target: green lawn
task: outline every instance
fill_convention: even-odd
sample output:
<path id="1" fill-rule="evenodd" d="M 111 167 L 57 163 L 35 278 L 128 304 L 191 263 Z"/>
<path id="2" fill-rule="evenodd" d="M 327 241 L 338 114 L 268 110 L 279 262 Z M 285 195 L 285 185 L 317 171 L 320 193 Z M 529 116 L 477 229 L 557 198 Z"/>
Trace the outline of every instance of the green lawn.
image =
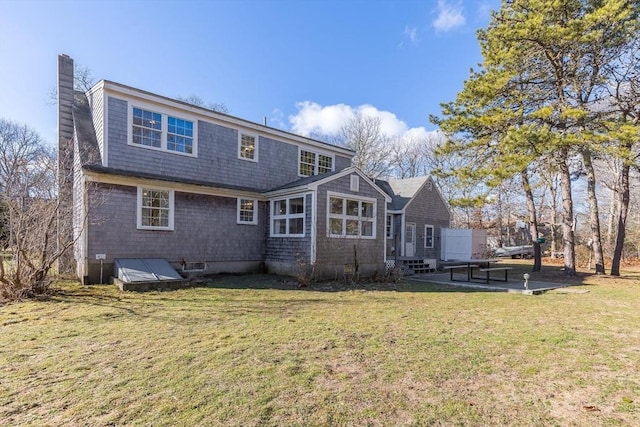
<path id="1" fill-rule="evenodd" d="M 368 286 L 361 289 L 335 289 L 326 285 L 297 290 L 293 284 L 271 276 L 225 276 L 204 287 L 168 292 L 124 293 L 111 286 L 82 287 L 73 283 L 59 283 L 60 291 L 47 301 L 27 301 L 0 306 L 0 425 L 546 425 L 640 425 L 640 269 L 636 268 L 624 280 L 587 278 L 581 287 L 590 293 L 548 293 L 536 296 L 470 291 L 405 281 L 396 284 Z"/>

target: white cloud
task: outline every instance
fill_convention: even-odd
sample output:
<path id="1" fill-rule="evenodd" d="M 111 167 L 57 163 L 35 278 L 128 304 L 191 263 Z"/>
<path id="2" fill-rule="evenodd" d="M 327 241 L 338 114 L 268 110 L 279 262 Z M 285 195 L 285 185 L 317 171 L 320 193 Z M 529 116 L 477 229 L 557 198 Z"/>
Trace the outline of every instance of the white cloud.
<path id="1" fill-rule="evenodd" d="M 394 139 L 416 139 L 425 137 L 436 131 L 427 131 L 424 127 L 410 128 L 392 112 L 379 110 L 373 105 L 365 104 L 355 107 L 344 104 L 339 104 L 323 106 L 310 100 L 296 103 L 297 113 L 289 116 L 292 132 L 306 136 L 317 134 L 323 134 L 331 136 L 338 136 L 343 125 L 358 113 L 368 117 L 379 117 L 382 133 Z"/>
<path id="2" fill-rule="evenodd" d="M 418 32 L 417 27 L 411 27 L 408 25 L 405 26 L 404 34 L 410 41 L 412 44 L 417 45 L 418 39 Z"/>
<path id="3" fill-rule="evenodd" d="M 271 127 L 282 129 L 285 129 L 286 127 L 284 116 L 284 114 L 280 109 L 276 108 L 271 111 L 271 112 L 268 123 L 267 124 Z"/>
<path id="4" fill-rule="evenodd" d="M 464 25 L 466 20 L 463 14 L 463 9 L 461 4 L 451 4 L 444 0 L 438 0 L 437 10 L 438 16 L 433 22 L 433 25 L 437 32 L 445 32 Z"/>
<path id="5" fill-rule="evenodd" d="M 289 121 L 292 125 L 292 132 L 307 136 L 313 133 L 318 133 L 330 135 L 337 135 L 345 122 L 354 116 L 355 113 L 352 107 L 344 104 L 338 104 L 324 107 L 314 102 L 308 101 L 296 102 L 297 114 L 289 116 Z"/>

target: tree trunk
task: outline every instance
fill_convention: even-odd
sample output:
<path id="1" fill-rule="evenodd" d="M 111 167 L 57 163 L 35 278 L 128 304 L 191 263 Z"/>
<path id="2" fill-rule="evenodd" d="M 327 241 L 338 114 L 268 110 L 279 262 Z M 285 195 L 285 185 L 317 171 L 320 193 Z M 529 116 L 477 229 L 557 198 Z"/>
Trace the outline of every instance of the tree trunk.
<path id="1" fill-rule="evenodd" d="M 541 254 L 540 245 L 537 241 L 538 237 L 538 226 L 536 209 L 534 199 L 529 180 L 527 170 L 523 170 L 521 173 L 522 182 L 527 201 L 527 208 L 529 217 L 530 231 L 531 237 L 534 247 L 534 265 L 532 271 L 541 271 Z"/>
<path id="2" fill-rule="evenodd" d="M 627 161 L 623 165 L 621 173 L 621 193 L 616 242 L 615 245 L 613 258 L 612 260 L 611 275 L 616 276 L 620 276 L 620 264 L 623 252 L 626 228 L 627 215 L 630 201 L 629 176 L 630 167 Z"/>
<path id="3" fill-rule="evenodd" d="M 596 193 L 596 179 L 592 161 L 591 151 L 586 148 L 582 150 L 582 154 L 587 177 L 587 192 L 589 204 L 589 216 L 591 236 L 591 240 L 595 263 L 596 274 L 605 274 L 603 247 L 602 246 L 601 231 L 599 217 L 599 211 Z"/>
<path id="4" fill-rule="evenodd" d="M 562 206 L 562 232 L 564 259 L 564 276 L 574 276 L 576 272 L 575 261 L 575 253 L 574 218 L 572 196 L 571 192 L 572 188 L 569 167 L 567 163 L 568 155 L 568 149 L 565 147 L 560 150 L 559 157 L 560 159 L 558 163 L 561 182 Z"/>
<path id="5" fill-rule="evenodd" d="M 551 217 L 550 238 L 550 249 L 552 258 L 555 258 L 555 254 L 558 252 L 557 247 L 557 235 L 558 213 L 558 208 L 557 203 L 558 199 L 557 192 L 557 184 L 556 177 L 555 177 L 548 181 L 548 185 L 551 195 L 551 199 L 552 213 Z"/>
<path id="6" fill-rule="evenodd" d="M 611 189 L 611 197 L 609 209 L 609 217 L 607 221 L 607 229 L 606 242 L 608 254 L 612 255 L 614 250 L 613 241 L 615 220 L 617 217 L 618 210 L 617 207 L 620 196 L 617 184 L 615 189 Z M 619 182 L 619 177 L 615 180 Z"/>
<path id="7" fill-rule="evenodd" d="M 498 226 L 499 230 L 498 241 L 497 243 L 499 248 L 502 248 L 504 245 L 504 234 L 503 217 L 502 194 L 502 184 L 498 188 Z"/>

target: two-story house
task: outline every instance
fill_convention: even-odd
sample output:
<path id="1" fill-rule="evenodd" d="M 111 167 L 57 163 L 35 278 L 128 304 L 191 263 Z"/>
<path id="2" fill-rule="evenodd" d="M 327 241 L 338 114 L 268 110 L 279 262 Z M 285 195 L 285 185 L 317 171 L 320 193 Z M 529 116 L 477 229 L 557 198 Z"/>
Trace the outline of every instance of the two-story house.
<path id="1" fill-rule="evenodd" d="M 61 270 L 73 270 L 86 283 L 95 283 L 113 274 L 116 259 L 163 258 L 179 269 L 198 269 L 209 273 L 263 271 L 294 275 L 300 267 L 314 265 L 317 277 L 341 277 L 346 265 L 357 264 L 362 275 L 384 272 L 388 249 L 387 208 L 393 197 L 351 164 L 354 153 L 348 149 L 307 138 L 106 80 L 100 81 L 86 93 L 73 90 L 73 60 L 64 54 L 58 60 L 60 197 L 63 204 L 72 204 L 73 215 L 58 218 L 62 240 L 75 239 L 73 251 L 60 262 Z"/>

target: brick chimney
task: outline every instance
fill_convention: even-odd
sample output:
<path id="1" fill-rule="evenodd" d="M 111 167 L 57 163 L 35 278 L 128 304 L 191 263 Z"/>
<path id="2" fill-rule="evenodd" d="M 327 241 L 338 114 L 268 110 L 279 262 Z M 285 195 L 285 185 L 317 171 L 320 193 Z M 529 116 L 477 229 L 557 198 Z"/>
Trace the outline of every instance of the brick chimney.
<path id="1" fill-rule="evenodd" d="M 72 211 L 73 203 L 73 135 L 74 131 L 72 110 L 74 98 L 74 66 L 73 59 L 64 54 L 58 56 L 58 84 L 57 88 L 58 96 L 58 196 L 60 200 L 59 209 L 57 214 L 58 248 L 66 247 L 73 238 L 73 215 Z M 73 251 L 73 246 L 70 246 L 58 260 L 58 269 L 61 274 L 75 272 L 75 263 Z"/>

